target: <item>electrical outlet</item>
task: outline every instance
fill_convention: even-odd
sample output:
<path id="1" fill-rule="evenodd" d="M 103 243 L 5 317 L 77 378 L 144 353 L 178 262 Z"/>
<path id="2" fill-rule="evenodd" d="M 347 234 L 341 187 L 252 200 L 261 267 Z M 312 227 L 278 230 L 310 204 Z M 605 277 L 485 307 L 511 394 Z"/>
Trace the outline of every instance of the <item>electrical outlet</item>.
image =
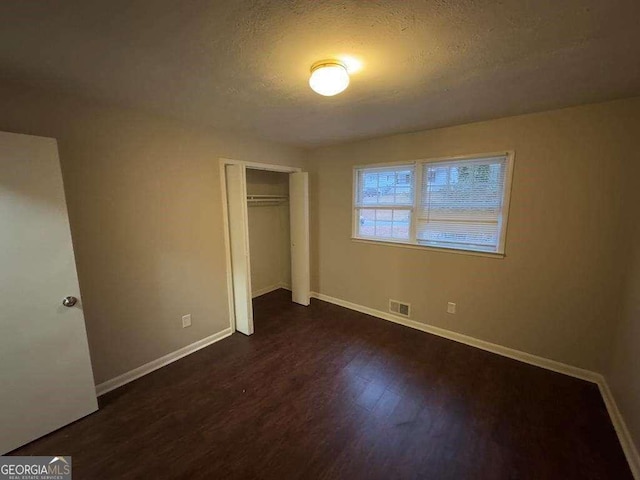
<path id="1" fill-rule="evenodd" d="M 192 323 L 191 320 L 191 314 L 187 314 L 187 315 L 182 316 L 182 327 L 185 328 L 190 327 Z"/>
<path id="2" fill-rule="evenodd" d="M 447 307 L 447 313 L 451 314 L 455 314 L 456 312 L 456 303 L 450 302 L 448 302 Z"/>

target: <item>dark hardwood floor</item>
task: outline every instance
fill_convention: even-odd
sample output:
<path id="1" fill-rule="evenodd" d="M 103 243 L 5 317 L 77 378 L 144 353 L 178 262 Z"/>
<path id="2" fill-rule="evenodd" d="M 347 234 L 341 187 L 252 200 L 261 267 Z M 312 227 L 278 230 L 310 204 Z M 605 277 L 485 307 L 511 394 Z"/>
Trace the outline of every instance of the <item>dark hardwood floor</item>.
<path id="1" fill-rule="evenodd" d="M 100 411 L 12 453 L 23 455 L 72 455 L 74 479 L 141 479 L 145 478 L 235 479 L 632 479 L 631 475 L 597 386 L 316 300 L 307 308 L 289 303 L 289 292 L 281 290 L 255 299 L 255 334 L 251 337 L 236 334 L 100 398 Z"/>

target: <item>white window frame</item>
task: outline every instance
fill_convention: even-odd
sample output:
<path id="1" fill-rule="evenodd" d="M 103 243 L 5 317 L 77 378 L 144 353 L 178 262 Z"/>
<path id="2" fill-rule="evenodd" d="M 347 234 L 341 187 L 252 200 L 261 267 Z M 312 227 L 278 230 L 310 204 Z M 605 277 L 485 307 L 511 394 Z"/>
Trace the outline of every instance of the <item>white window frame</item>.
<path id="1" fill-rule="evenodd" d="M 514 151 L 500 151 L 494 152 L 455 156 L 419 159 L 419 160 L 357 165 L 353 167 L 352 223 L 352 240 L 358 242 L 434 251 L 486 257 L 503 258 L 506 254 L 506 235 L 507 231 L 515 153 Z M 506 167 L 503 197 L 503 214 L 500 235 L 497 252 L 487 252 L 462 248 L 444 247 L 429 245 L 422 245 L 417 242 L 416 226 L 417 222 L 415 216 L 421 196 L 423 167 L 426 163 L 451 162 L 486 158 L 506 156 Z M 362 207 L 358 204 L 358 170 L 391 167 L 414 166 L 413 185 L 414 202 L 409 208 L 410 214 L 410 228 L 408 241 L 389 239 L 378 239 L 370 237 L 357 236 L 359 217 L 357 210 Z M 408 208 L 405 206 L 398 206 L 398 208 Z M 388 207 L 393 209 L 393 204 Z"/>
<path id="2" fill-rule="evenodd" d="M 359 209 L 369 209 L 382 210 L 386 209 L 395 210 L 405 210 L 409 211 L 410 224 L 409 241 L 411 241 L 415 229 L 413 225 L 413 219 L 415 211 L 415 206 L 416 198 L 415 194 L 416 174 L 417 172 L 414 160 L 408 162 L 399 162 L 380 164 L 375 164 L 364 166 L 354 167 L 353 174 L 353 180 L 354 192 L 352 206 L 352 215 L 353 219 L 352 232 L 352 238 L 360 240 L 397 244 L 409 244 L 405 241 L 391 238 L 377 238 L 373 237 L 357 236 L 359 217 L 356 213 Z M 406 167 L 413 167 L 413 200 L 412 204 L 362 205 L 358 203 L 358 170 L 363 168 L 368 169 L 381 169 L 399 167 Z"/>

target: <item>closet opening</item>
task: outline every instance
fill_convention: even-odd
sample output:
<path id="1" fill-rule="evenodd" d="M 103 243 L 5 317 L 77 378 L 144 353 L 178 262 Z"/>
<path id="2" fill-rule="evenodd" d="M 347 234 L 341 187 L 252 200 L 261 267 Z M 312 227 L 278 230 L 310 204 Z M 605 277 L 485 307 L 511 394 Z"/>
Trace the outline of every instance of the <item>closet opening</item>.
<path id="1" fill-rule="evenodd" d="M 250 257 L 251 289 L 252 299 L 279 289 L 291 290 L 290 226 L 289 217 L 289 177 L 288 173 L 252 169 L 246 169 L 249 245 Z"/>
<path id="2" fill-rule="evenodd" d="M 290 291 L 291 301 L 303 305 L 309 305 L 310 292 L 309 263 L 308 178 L 308 174 L 297 168 L 241 162 L 223 159 L 221 163 L 221 172 L 227 264 L 229 307 L 232 328 L 247 335 L 254 333 L 253 299 L 280 289 Z"/>

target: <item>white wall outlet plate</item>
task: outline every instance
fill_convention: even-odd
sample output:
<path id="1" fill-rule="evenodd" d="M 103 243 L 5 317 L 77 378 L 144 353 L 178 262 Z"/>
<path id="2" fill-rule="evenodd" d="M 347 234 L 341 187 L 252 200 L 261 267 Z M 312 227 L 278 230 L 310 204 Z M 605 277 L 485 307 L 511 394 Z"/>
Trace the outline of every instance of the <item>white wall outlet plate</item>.
<path id="1" fill-rule="evenodd" d="M 456 312 L 456 303 L 450 302 L 448 302 L 447 307 L 447 313 L 451 314 L 455 314 Z"/>
<path id="2" fill-rule="evenodd" d="M 182 316 L 182 327 L 185 328 L 190 327 L 192 323 L 191 320 L 191 314 L 187 314 L 187 315 Z"/>

